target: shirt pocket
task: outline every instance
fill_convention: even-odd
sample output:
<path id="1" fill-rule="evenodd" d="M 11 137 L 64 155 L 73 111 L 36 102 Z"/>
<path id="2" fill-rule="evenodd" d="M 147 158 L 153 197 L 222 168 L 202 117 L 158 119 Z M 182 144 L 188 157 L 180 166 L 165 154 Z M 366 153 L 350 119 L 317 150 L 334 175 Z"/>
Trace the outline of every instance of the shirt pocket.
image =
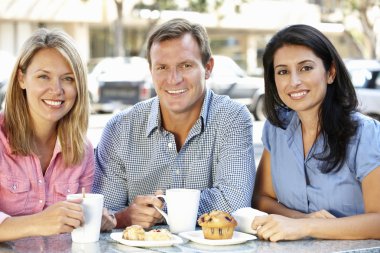
<path id="1" fill-rule="evenodd" d="M 79 184 L 78 182 L 69 183 L 65 182 L 58 182 L 54 184 L 54 202 L 56 202 L 66 200 L 66 196 L 70 194 L 75 194 L 78 192 Z"/>
<path id="2" fill-rule="evenodd" d="M 28 202 L 30 191 L 31 186 L 29 180 L 19 178 L 11 177 L 0 177 L 0 210 L 12 216 L 21 215 L 25 213 L 26 207 Z"/>

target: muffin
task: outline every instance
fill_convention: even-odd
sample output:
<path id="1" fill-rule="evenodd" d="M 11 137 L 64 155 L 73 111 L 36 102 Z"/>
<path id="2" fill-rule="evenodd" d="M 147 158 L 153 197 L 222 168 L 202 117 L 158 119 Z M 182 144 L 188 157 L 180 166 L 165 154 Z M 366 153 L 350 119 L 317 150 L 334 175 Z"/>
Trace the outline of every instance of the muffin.
<path id="1" fill-rule="evenodd" d="M 145 240 L 145 230 L 139 225 L 131 225 L 133 226 L 126 227 L 124 231 L 123 230 L 123 234 L 122 238 L 128 240 Z"/>
<path id="2" fill-rule="evenodd" d="M 156 241 L 171 240 L 172 238 L 172 234 L 166 229 L 154 229 L 148 232 L 145 232 L 145 240 L 147 241 L 149 240 Z"/>
<path id="3" fill-rule="evenodd" d="M 228 213 L 221 211 L 215 210 L 209 213 L 206 213 L 199 217 L 198 223 L 202 228 L 203 234 L 205 239 L 217 240 L 222 239 L 231 239 L 233 235 L 234 229 L 237 225 L 236 220 Z"/>

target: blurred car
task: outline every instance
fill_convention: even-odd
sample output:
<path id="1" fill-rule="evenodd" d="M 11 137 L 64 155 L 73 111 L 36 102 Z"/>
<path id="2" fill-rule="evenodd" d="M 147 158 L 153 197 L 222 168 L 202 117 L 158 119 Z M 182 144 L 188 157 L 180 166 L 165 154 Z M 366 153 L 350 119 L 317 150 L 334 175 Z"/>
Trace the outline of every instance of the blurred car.
<path id="1" fill-rule="evenodd" d="M 214 55 L 214 67 L 211 74 L 210 78 L 206 82 L 208 86 L 216 93 L 222 95 L 227 95 L 231 98 L 247 106 L 251 104 L 251 99 L 254 93 L 259 89 L 264 86 L 263 78 L 259 77 L 254 77 L 248 76 L 244 70 L 231 58 L 226 56 L 218 55 Z"/>
<path id="2" fill-rule="evenodd" d="M 4 108 L 3 107 L 4 100 L 7 87 L 7 83 L 13 69 L 15 61 L 15 57 L 14 57 L 9 53 L 4 51 L 0 51 L 0 109 Z"/>
<path id="3" fill-rule="evenodd" d="M 359 101 L 359 105 L 358 109 L 363 113 L 368 115 L 380 121 L 380 62 L 376 60 L 346 60 L 345 63 L 350 73 L 353 84 L 356 90 L 356 93 Z"/>
<path id="4" fill-rule="evenodd" d="M 375 60 L 345 60 L 345 64 L 351 76 L 351 79 L 355 88 L 359 103 L 358 107 L 359 111 L 376 119 L 380 121 L 380 62 Z M 257 120 L 265 120 L 264 107 L 264 94 L 265 90 L 262 88 L 257 91 L 252 97 L 250 108 L 254 115 Z"/>
<path id="5" fill-rule="evenodd" d="M 265 120 L 266 118 L 264 111 L 264 100 L 265 88 L 263 87 L 259 89 L 253 94 L 251 101 L 251 105 L 250 103 L 249 108 L 250 110 L 254 116 L 256 120 L 261 121 Z"/>
<path id="6" fill-rule="evenodd" d="M 151 97 L 153 88 L 152 81 L 147 60 L 141 57 L 108 57 L 100 60 L 93 68 L 88 77 L 91 104 L 93 112 L 113 112 Z"/>

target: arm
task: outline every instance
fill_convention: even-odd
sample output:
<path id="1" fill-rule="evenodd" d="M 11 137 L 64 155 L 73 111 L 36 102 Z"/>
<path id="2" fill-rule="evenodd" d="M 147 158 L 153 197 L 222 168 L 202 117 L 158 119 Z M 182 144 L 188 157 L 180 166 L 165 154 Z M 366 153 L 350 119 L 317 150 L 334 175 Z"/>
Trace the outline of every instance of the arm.
<path id="1" fill-rule="evenodd" d="M 93 188 L 93 192 L 104 194 L 105 207 L 117 212 L 114 213 L 116 219 L 115 221 L 108 211 L 103 211 L 102 224 L 102 230 L 109 230 L 116 226 L 116 228 L 124 228 L 133 224 L 138 224 L 146 228 L 150 227 L 156 224 L 162 217 L 152 205 L 161 208 L 162 202 L 157 198 L 153 196 L 137 196 L 129 206 L 127 206 L 129 201 L 127 183 L 127 178 L 125 174 L 125 167 L 120 154 L 121 145 L 129 145 L 124 142 L 120 144 L 120 131 L 130 131 L 122 128 L 121 130 L 118 124 L 118 117 L 116 116 L 107 124 L 103 132 L 101 140 L 95 152 L 95 178 Z"/>
<path id="2" fill-rule="evenodd" d="M 46 236 L 50 235 L 70 232 L 77 227 L 83 222 L 83 214 L 82 209 L 79 203 L 82 200 L 75 200 L 71 201 L 65 201 L 59 202 L 51 206 L 39 213 L 31 215 L 15 217 L 7 217 L 0 225 L 0 241 L 6 241 L 18 239 L 33 236 Z"/>
<path id="3" fill-rule="evenodd" d="M 214 179 L 212 188 L 204 189 L 201 193 L 199 215 L 214 210 L 223 210 L 229 212 L 235 211 L 240 208 L 250 206 L 256 169 L 255 171 L 252 130 L 252 120 L 249 112 L 246 107 L 239 107 L 239 111 L 233 111 L 228 119 L 219 119 L 220 123 L 217 144 L 221 148 L 213 150 L 213 155 L 219 158 L 215 170 L 215 175 L 210 175 L 210 180 Z"/>
<path id="4" fill-rule="evenodd" d="M 270 214 L 279 214 L 283 215 L 287 217 L 295 218 L 299 218 L 306 217 L 304 213 L 294 210 L 288 208 L 283 205 L 277 201 L 277 198 L 273 187 L 271 174 L 270 153 L 265 149 L 264 149 L 257 171 L 254 191 L 252 201 L 252 205 L 255 209 L 261 210 Z"/>
<path id="5" fill-rule="evenodd" d="M 379 166 L 363 179 L 362 183 L 363 195 L 365 207 L 365 212 L 364 214 L 341 218 L 329 219 L 310 218 L 296 219 L 287 218 L 282 216 L 274 215 L 270 215 L 267 217 L 256 217 L 252 225 L 254 229 L 258 228 L 258 234 L 261 238 L 272 241 L 285 240 L 293 240 L 303 238 L 308 236 L 321 239 L 380 239 L 380 202 L 378 201 L 380 197 L 380 186 L 378 183 L 380 180 L 380 168 Z"/>

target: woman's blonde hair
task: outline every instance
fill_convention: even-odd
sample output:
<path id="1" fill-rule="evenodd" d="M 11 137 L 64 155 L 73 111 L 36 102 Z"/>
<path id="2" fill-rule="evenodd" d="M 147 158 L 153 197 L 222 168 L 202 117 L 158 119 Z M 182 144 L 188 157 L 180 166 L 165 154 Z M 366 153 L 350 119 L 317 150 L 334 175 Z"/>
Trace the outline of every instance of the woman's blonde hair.
<path id="1" fill-rule="evenodd" d="M 25 73 L 34 56 L 39 50 L 52 48 L 58 50 L 61 54 L 68 62 L 74 74 L 77 93 L 76 101 L 70 111 L 62 118 L 58 121 L 57 128 L 57 135 L 62 147 L 62 154 L 64 162 L 67 166 L 79 164 L 83 159 L 86 149 L 86 136 L 89 118 L 89 98 L 87 84 L 87 69 L 78 51 L 72 38 L 64 32 L 59 30 L 49 30 L 45 28 L 41 28 L 36 31 L 24 44 L 18 57 L 14 68 L 10 78 L 5 100 L 4 119 L 4 129 L 7 135 L 8 140 L 13 153 L 19 155 L 30 155 L 34 149 L 34 129 L 39 126 L 34 126 L 30 117 L 26 96 L 26 92 L 20 87 L 17 76 L 18 69 Z"/>

